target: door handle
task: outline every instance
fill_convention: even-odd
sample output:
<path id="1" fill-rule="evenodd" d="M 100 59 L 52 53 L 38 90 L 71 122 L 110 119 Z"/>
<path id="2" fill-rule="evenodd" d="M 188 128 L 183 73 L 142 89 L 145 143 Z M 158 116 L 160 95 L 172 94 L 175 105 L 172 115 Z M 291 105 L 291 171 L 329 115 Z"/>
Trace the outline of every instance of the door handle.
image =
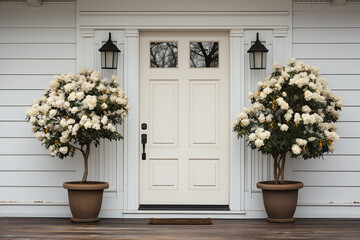
<path id="1" fill-rule="evenodd" d="M 147 142 L 147 134 L 141 134 L 141 142 L 143 147 L 142 160 L 146 160 L 146 157 L 145 146 Z"/>

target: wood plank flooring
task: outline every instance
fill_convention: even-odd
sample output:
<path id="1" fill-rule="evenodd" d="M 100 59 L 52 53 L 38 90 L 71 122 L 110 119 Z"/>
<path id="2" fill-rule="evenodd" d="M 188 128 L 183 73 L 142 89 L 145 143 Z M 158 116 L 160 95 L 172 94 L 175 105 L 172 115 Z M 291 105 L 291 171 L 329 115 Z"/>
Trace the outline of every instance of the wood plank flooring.
<path id="1" fill-rule="evenodd" d="M 360 219 L 297 219 L 296 223 L 288 224 L 274 224 L 268 223 L 264 220 L 213 220 L 213 225 L 187 226 L 149 225 L 147 219 L 102 219 L 99 223 L 87 224 L 79 224 L 71 223 L 69 219 L 49 218 L 0 218 L 0 239 L 235 239 L 298 239 L 309 239 L 313 240 L 330 239 L 339 240 L 346 239 L 353 240 L 360 239 Z"/>

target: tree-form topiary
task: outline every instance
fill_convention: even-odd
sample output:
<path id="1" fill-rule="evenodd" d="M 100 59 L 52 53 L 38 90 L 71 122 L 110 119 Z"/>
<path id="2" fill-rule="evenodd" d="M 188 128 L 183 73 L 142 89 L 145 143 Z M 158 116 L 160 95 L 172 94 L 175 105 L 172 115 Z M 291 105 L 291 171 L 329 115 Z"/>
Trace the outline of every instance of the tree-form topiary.
<path id="1" fill-rule="evenodd" d="M 90 154 L 90 147 L 92 143 L 97 147 L 100 143 L 100 139 L 118 140 L 122 139 L 121 134 L 116 131 L 116 125 L 121 124 L 127 115 L 129 110 L 128 103 L 128 97 L 126 97 L 117 77 L 113 75 L 111 80 L 100 77 L 100 73 L 91 69 L 82 68 L 77 75 L 72 73 L 59 75 L 55 75 L 49 86 L 45 90 L 44 96 L 34 100 L 32 107 L 26 110 L 27 119 L 32 125 L 32 130 L 35 134 L 36 138 L 41 141 L 45 148 L 49 149 L 51 156 L 56 156 L 62 159 L 69 156 L 73 157 L 77 149 L 82 153 L 84 160 L 84 173 L 81 183 L 87 182 L 88 168 L 88 158 Z"/>
<path id="2" fill-rule="evenodd" d="M 281 184 L 285 183 L 284 174 L 286 155 L 289 153 L 291 157 L 302 157 L 305 159 L 322 157 L 324 153 L 335 151 L 335 143 L 340 137 L 336 134 L 337 126 L 336 122 L 339 118 L 341 109 L 343 105 L 343 99 L 332 93 L 327 86 L 327 81 L 323 78 L 319 78 L 319 68 L 311 66 L 302 62 L 296 62 L 296 59 L 291 58 L 287 68 L 283 67 L 278 63 L 273 64 L 274 72 L 267 77 L 264 82 L 258 82 L 258 93 L 250 92 L 248 96 L 251 101 L 251 106 L 239 113 L 232 129 L 237 133 L 238 138 L 246 136 L 249 146 L 253 149 L 258 149 L 262 154 L 272 155 L 274 162 L 274 184 Z"/>

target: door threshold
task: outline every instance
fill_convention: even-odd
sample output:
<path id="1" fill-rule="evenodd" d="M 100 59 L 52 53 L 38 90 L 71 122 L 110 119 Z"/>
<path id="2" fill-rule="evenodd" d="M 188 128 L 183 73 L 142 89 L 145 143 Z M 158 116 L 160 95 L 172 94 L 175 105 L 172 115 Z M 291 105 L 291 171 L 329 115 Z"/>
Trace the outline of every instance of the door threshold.
<path id="1" fill-rule="evenodd" d="M 126 218 L 146 218 L 144 219 L 151 218 L 201 218 L 224 219 L 242 219 L 246 217 L 246 212 L 244 211 L 203 211 L 205 210 L 198 211 L 192 210 L 194 211 L 176 210 L 123 210 L 123 217 Z"/>
<path id="2" fill-rule="evenodd" d="M 229 205 L 183 205 L 165 204 L 159 205 L 161 204 L 140 204 L 139 206 L 139 210 L 143 210 L 150 211 L 148 210 L 163 211 L 230 211 Z"/>

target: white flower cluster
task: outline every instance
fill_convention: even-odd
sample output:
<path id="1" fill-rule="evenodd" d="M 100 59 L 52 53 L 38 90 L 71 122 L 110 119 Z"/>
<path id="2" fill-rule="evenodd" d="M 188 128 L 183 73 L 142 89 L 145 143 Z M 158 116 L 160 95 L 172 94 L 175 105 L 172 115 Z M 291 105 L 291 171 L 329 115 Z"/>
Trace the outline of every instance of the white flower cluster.
<path id="1" fill-rule="evenodd" d="M 307 143 L 307 140 L 302 139 L 298 138 L 295 140 L 296 144 L 293 144 L 291 149 L 293 154 L 298 155 L 300 154 L 305 147 Z"/>
<path id="2" fill-rule="evenodd" d="M 284 124 L 280 124 L 279 122 L 278 126 L 279 124 L 280 130 L 285 132 L 288 131 L 289 128 L 288 125 Z"/>
<path id="3" fill-rule="evenodd" d="M 32 125 L 32 130 L 35 134 L 35 137 L 39 140 L 49 149 L 52 156 L 61 154 L 66 155 L 74 152 L 74 142 L 78 142 L 89 134 L 95 131 L 108 131 L 112 133 L 116 133 L 115 124 L 121 123 L 123 118 L 127 116 L 129 110 L 128 99 L 120 85 L 119 79 L 114 75 L 111 80 L 105 78 L 101 79 L 98 71 L 82 68 L 78 74 L 68 73 L 69 74 L 56 75 L 47 88 L 44 96 L 34 100 L 32 107 L 26 110 L 26 115 L 28 120 Z"/>
<path id="4" fill-rule="evenodd" d="M 280 108 L 284 110 L 288 110 L 289 108 L 289 106 L 287 102 L 281 97 L 280 97 L 276 99 L 276 103 L 280 106 Z"/>
<path id="5" fill-rule="evenodd" d="M 233 124 L 233 127 L 236 127 L 234 126 L 240 124 L 244 126 L 248 126 L 250 122 L 250 121 L 246 112 L 242 112 L 238 114 L 236 120 Z"/>
<path id="6" fill-rule="evenodd" d="M 269 139 L 271 134 L 270 131 L 267 131 L 262 128 L 258 128 L 255 132 L 256 133 L 251 133 L 249 136 L 249 140 L 250 142 L 254 142 L 257 148 L 259 148 L 264 145 L 264 140 Z"/>
<path id="7" fill-rule="evenodd" d="M 276 62 L 274 62 L 272 67 L 273 67 L 274 70 L 278 70 L 282 68 L 282 65 L 280 63 Z"/>
<path id="8" fill-rule="evenodd" d="M 324 78 L 320 78 L 319 68 L 301 62 L 297 62 L 295 58 L 291 58 L 288 63 L 288 67 L 282 67 L 277 61 L 273 65 L 274 72 L 266 78 L 264 82 L 258 82 L 258 93 L 250 92 L 248 96 L 252 103 L 249 107 L 245 108 L 238 116 L 233 126 L 234 131 L 237 131 L 239 137 L 247 134 L 251 146 L 265 151 L 263 146 L 267 144 L 265 140 L 271 137 L 280 135 L 289 139 L 293 136 L 298 138 L 289 141 L 290 147 L 289 151 L 298 156 L 310 147 L 318 149 L 317 152 L 321 152 L 326 143 L 327 147 L 325 151 L 334 151 L 335 147 L 335 142 L 340 138 L 336 133 L 335 123 L 339 117 L 341 108 L 344 103 L 343 99 L 332 93 L 327 86 L 327 82 Z M 296 135 L 292 135 L 301 133 L 295 129 L 302 129 L 304 136 Z"/>

